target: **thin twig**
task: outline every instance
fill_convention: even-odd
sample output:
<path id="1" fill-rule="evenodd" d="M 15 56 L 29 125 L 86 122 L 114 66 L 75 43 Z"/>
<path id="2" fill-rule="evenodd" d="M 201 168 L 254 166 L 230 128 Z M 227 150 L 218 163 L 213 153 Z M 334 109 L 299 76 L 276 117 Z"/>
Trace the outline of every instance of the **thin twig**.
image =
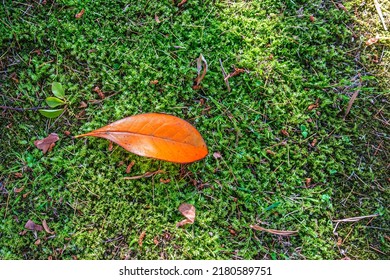
<path id="1" fill-rule="evenodd" d="M 222 63 L 221 59 L 219 59 L 220 64 L 223 76 L 224 76 L 224 81 L 228 89 L 228 92 L 232 91 L 231 90 L 228 79 L 225 78 L 228 76 L 228 75 L 225 70 Z"/>
<path id="2" fill-rule="evenodd" d="M 360 219 L 369 218 L 375 217 L 380 215 L 378 214 L 372 214 L 374 215 L 362 216 L 354 217 L 342 219 L 337 220 L 333 220 L 333 222 L 338 222 L 336 223 L 343 222 L 356 222 L 362 220 Z"/>
<path id="3" fill-rule="evenodd" d="M 36 111 L 40 109 L 47 109 L 47 107 L 40 107 L 24 108 L 13 107 L 5 106 L 0 106 L 0 109 L 6 110 L 10 110 L 23 112 L 24 111 L 31 110 Z"/>
<path id="4" fill-rule="evenodd" d="M 162 173 L 166 173 L 162 170 L 156 170 L 158 171 L 150 172 L 146 172 L 145 174 L 129 177 L 123 177 L 123 179 L 128 180 L 132 180 L 136 179 L 152 177 L 154 175 Z"/>

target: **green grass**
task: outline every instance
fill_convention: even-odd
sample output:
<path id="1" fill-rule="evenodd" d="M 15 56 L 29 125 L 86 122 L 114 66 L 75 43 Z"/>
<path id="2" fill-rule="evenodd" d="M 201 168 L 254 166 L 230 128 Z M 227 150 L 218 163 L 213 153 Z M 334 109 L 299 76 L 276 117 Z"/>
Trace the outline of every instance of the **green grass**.
<path id="1" fill-rule="evenodd" d="M 388 151 L 385 143 L 389 141 L 388 116 L 388 88 L 379 66 L 387 70 L 389 44 L 385 42 L 365 48 L 367 26 L 360 24 L 353 7 L 363 8 L 358 1 L 344 3 L 349 12 L 339 9 L 330 1 L 203 1 L 189 1 L 180 9 L 167 1 L 139 1 L 135 4 L 105 1 L 50 1 L 45 5 L 6 1 L 0 5 L 0 98 L 2 106 L 17 108 L 32 108 L 44 106 L 45 97 L 52 96 L 51 85 L 54 81 L 64 84 L 68 105 L 64 114 L 53 121 L 35 111 L 2 109 L 0 117 L 0 217 L 0 259 L 342 259 L 389 259 L 389 196 Z M 186 166 L 135 156 L 116 146 L 109 152 L 106 139 L 72 139 L 66 132 L 76 135 L 95 129 L 119 119 L 144 112 L 165 112 L 188 120 L 200 131 L 209 148 L 209 155 L 203 160 Z M 182 202 L 194 204 L 197 214 L 195 224 L 176 229 L 176 223 L 183 218 L 177 209 Z M 196 59 L 202 53 L 210 66 L 199 91 L 191 89 L 196 74 Z M 52 152 L 44 155 L 32 143 L 54 132 L 61 136 Z M 29 218 L 39 225 L 45 219 L 55 236 L 44 232 L 20 234 Z M 231 72 L 234 65 L 249 71 L 230 79 L 231 92 L 227 91 L 220 68 L 220 58 L 227 72 Z M 299 230 L 297 236 L 283 237 L 251 230 L 252 224 L 279 230 Z M 336 229 L 342 243 L 333 232 L 336 224 L 333 220 L 374 214 L 379 216 L 353 223 L 340 223 Z M 369 49 L 383 48 L 385 55 L 381 65 L 369 64 Z M 161 169 L 165 172 L 150 178 L 126 181 L 122 178 Z M 348 116 L 342 119 L 351 96 L 355 90 L 361 91 Z M 98 85 L 108 97 L 102 101 L 93 89 Z M 125 173 L 126 166 L 132 161 L 136 162 L 129 175 Z M 146 232 L 142 247 L 137 244 L 142 231 Z M 86 12 L 80 20 L 74 17 L 83 7 Z M 319 107 L 313 110 L 307 108 L 318 100 Z M 213 158 L 213 152 L 220 152 L 222 159 Z M 79 108 L 80 102 L 88 102 L 88 108 Z M 305 187 L 306 178 L 311 178 L 311 187 Z M 162 183 L 159 179 L 170 179 L 170 183 Z M 22 191 L 16 194 L 13 189 L 22 187 Z"/>

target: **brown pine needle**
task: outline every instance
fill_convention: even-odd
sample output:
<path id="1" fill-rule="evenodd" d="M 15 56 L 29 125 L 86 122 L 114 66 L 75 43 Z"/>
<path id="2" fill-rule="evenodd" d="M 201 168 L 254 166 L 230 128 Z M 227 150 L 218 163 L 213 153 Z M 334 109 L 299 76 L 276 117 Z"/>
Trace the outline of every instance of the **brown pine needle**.
<path id="1" fill-rule="evenodd" d="M 288 236 L 293 235 L 299 232 L 297 231 L 284 231 L 272 229 L 267 229 L 257 225 L 250 225 L 251 228 L 255 230 L 261 231 L 265 231 L 272 234 L 283 236 Z"/>

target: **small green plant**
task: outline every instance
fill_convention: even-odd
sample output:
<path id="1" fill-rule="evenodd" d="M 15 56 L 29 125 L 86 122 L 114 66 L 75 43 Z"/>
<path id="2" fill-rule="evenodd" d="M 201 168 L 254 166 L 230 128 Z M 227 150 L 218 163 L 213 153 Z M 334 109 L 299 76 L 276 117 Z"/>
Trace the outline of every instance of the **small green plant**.
<path id="1" fill-rule="evenodd" d="M 52 92 L 55 96 L 50 96 L 45 99 L 45 100 L 47 104 L 50 108 L 55 108 L 66 104 L 65 98 L 65 94 L 63 86 L 59 83 L 57 82 L 53 82 L 52 85 Z M 63 109 L 42 109 L 38 111 L 44 116 L 50 118 L 55 118 L 59 116 L 64 112 L 65 108 L 61 108 Z"/>

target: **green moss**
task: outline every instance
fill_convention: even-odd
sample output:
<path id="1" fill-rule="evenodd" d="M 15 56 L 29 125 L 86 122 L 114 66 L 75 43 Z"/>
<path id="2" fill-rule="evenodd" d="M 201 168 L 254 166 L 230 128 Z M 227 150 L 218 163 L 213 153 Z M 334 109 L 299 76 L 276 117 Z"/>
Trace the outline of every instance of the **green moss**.
<path id="1" fill-rule="evenodd" d="M 160 259 L 337 259 L 347 256 L 356 259 L 385 259 L 390 248 L 386 237 L 389 191 L 386 167 L 388 155 L 385 145 L 389 132 L 385 122 L 388 93 L 381 86 L 383 77 L 372 78 L 351 54 L 360 49 L 351 41 L 358 29 L 351 14 L 322 1 L 285 1 L 268 0 L 230 2 L 190 1 L 182 8 L 175 7 L 171 1 L 139 1 L 135 4 L 112 2 L 95 1 L 64 1 L 43 5 L 31 2 L 29 13 L 24 15 L 26 5 L 9 1 L 0 7 L 0 51 L 1 103 L 9 107 L 29 108 L 45 106 L 44 99 L 51 94 L 51 82 L 57 81 L 64 85 L 69 103 L 65 115 L 50 121 L 33 110 L 2 110 L 0 126 L 0 214 L 5 220 L 0 226 L 0 259 Z M 119 119 L 142 112 L 165 112 L 188 120 L 199 130 L 208 145 L 210 154 L 203 160 L 186 166 L 135 156 L 116 146 L 109 152 L 107 140 L 94 138 L 76 139 L 66 135 L 66 130 L 75 135 L 95 129 Z M 182 229 L 175 226 L 183 218 L 177 209 L 183 201 L 196 206 L 196 222 Z M 202 53 L 210 66 L 198 92 L 191 88 L 196 75 L 196 59 Z M 53 150 L 45 155 L 33 145 L 34 140 L 41 139 L 53 131 L 61 136 Z M 343 242 L 337 245 L 333 220 L 380 213 L 376 219 L 338 225 L 337 233 Z M 45 219 L 55 234 L 23 232 L 25 223 L 30 219 L 39 224 Z M 271 229 L 300 231 L 296 236 L 282 237 L 252 230 L 251 224 L 260 224 Z M 227 91 L 221 71 L 219 59 L 229 73 L 237 66 L 249 71 L 229 79 L 231 92 Z M 361 92 L 347 118 L 342 119 L 352 93 L 360 85 Z M 126 180 L 122 178 L 158 170 L 165 172 L 149 178 Z M 98 85 L 108 96 L 103 100 L 92 90 Z M 129 175 L 125 172 L 130 161 L 136 161 Z M 86 12 L 80 20 L 74 17 L 83 7 Z M 146 231 L 142 247 L 138 244 L 140 234 Z M 222 159 L 213 158 L 213 152 L 220 152 Z M 318 108 L 309 111 L 309 106 L 318 102 Z M 80 102 L 88 102 L 88 108 L 80 108 Z M 311 178 L 310 186 L 306 186 L 307 178 Z M 42 242 L 35 246 L 36 237 Z M 159 180 L 171 179 L 165 184 Z"/>

